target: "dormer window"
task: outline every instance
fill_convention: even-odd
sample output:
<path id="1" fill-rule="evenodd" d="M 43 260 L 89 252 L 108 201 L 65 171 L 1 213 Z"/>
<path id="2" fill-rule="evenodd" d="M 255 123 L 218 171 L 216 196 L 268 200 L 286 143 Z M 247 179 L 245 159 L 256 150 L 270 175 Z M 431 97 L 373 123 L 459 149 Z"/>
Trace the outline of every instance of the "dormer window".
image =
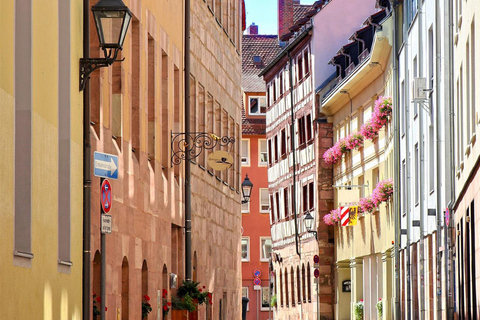
<path id="1" fill-rule="evenodd" d="M 266 112 L 266 98 L 263 96 L 251 96 L 249 99 L 249 115 L 264 115 Z"/>
<path id="2" fill-rule="evenodd" d="M 263 64 L 261 56 L 256 55 L 254 56 L 253 57 L 253 62 L 255 66 L 262 66 Z"/>

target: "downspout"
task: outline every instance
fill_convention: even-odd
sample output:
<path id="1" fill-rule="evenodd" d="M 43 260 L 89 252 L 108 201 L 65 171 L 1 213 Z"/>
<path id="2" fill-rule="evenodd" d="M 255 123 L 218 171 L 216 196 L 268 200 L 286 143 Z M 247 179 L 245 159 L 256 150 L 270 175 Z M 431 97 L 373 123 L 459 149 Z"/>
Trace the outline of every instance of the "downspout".
<path id="1" fill-rule="evenodd" d="M 436 244 L 436 283 L 437 291 L 442 289 L 441 280 L 442 256 L 440 252 L 441 226 L 442 223 L 441 218 L 443 212 L 442 207 L 441 179 L 442 171 L 440 164 L 440 151 L 442 147 L 441 138 L 441 129 L 440 131 L 442 117 L 441 117 L 440 112 L 441 90 L 441 66 L 441 31 L 440 27 L 441 23 L 439 6 L 435 5 L 435 52 L 436 56 L 435 75 L 435 89 L 437 114 L 435 123 L 436 127 L 436 192 L 436 223 L 437 227 Z M 437 319 L 442 320 L 442 315 L 441 311 L 442 307 L 442 295 L 438 294 L 436 295 L 437 313 Z M 446 245 L 444 251 L 448 251 Z M 445 106 L 446 99 L 442 105 Z M 443 108 L 444 113 L 447 108 Z M 445 63 L 449 63 L 447 59 Z"/>
<path id="2" fill-rule="evenodd" d="M 419 260 L 420 294 L 419 301 L 420 315 L 420 319 L 425 319 L 425 260 L 424 244 L 425 226 L 425 189 L 424 185 L 425 181 L 424 171 L 425 163 L 424 132 L 424 113 L 425 111 L 420 103 L 416 102 L 417 105 L 419 125 L 419 154 L 420 158 L 419 171 L 419 177 L 414 177 L 420 181 L 419 194 L 420 226 L 419 253 Z M 422 1 L 417 1 L 418 27 L 418 58 L 419 64 L 418 68 L 419 72 L 419 78 L 423 77 L 424 60 L 423 47 L 424 49 L 423 30 L 423 20 Z"/>
<path id="3" fill-rule="evenodd" d="M 293 93 L 294 95 L 293 86 L 292 65 L 293 61 L 289 50 L 287 53 L 289 60 L 289 69 L 290 91 L 291 113 L 291 119 L 292 123 L 291 128 L 292 155 L 293 169 L 293 184 L 292 186 L 294 195 L 292 201 L 292 205 L 294 214 L 295 228 L 295 234 L 296 252 L 300 259 L 301 255 L 299 248 L 298 234 L 297 217 L 296 194 L 296 160 L 295 137 L 295 117 L 294 104 L 294 100 Z"/>
<path id="4" fill-rule="evenodd" d="M 395 297 L 394 320 L 400 320 L 401 316 L 400 309 L 400 249 L 401 241 L 400 236 L 401 220 L 400 205 L 399 201 L 400 197 L 400 183 L 401 179 L 400 174 L 400 135 L 399 131 L 400 123 L 400 111 L 398 91 L 398 73 L 397 36 L 397 5 L 395 0 L 391 0 L 391 5 L 393 9 L 392 14 L 393 34 L 392 56 L 393 64 L 393 109 L 394 131 L 394 182 L 395 180 L 394 197 L 397 200 L 393 202 L 394 208 L 395 225 L 398 226 L 393 230 L 395 231 L 394 244 L 394 256 L 395 262 L 394 266 L 395 270 Z"/>
<path id="5" fill-rule="evenodd" d="M 185 136 L 187 145 L 191 144 L 190 133 L 190 0 L 185 0 L 185 27 L 184 50 L 184 116 Z M 191 175 L 190 160 L 191 156 L 189 152 L 185 152 L 186 158 L 184 162 L 185 178 L 184 193 L 185 191 L 185 273 L 185 280 L 187 281 L 192 280 L 191 253 L 191 187 L 190 183 Z"/>
<path id="6" fill-rule="evenodd" d="M 455 148 L 454 131 L 454 109 L 453 82 L 451 77 L 444 77 L 445 85 L 445 101 L 448 105 L 449 116 L 448 121 L 445 121 L 445 135 L 450 134 L 444 138 L 449 147 L 449 153 L 445 154 L 447 163 L 450 164 L 450 173 L 449 180 L 446 181 L 446 188 L 449 187 L 450 191 L 450 199 L 447 207 L 449 208 L 451 216 L 449 220 L 454 221 L 453 207 L 455 200 L 455 173 L 454 152 Z M 451 236 L 454 228 L 454 222 L 449 227 L 445 227 L 446 239 L 445 249 L 447 254 L 445 258 L 446 288 L 447 294 L 446 301 L 447 315 L 447 319 L 453 319 L 454 298 L 453 297 L 454 286 L 453 269 L 453 249 Z M 453 49 L 453 1 L 445 0 L 444 3 L 445 7 L 444 20 L 446 23 L 445 52 L 445 68 L 450 75 L 454 75 L 453 60 L 454 56 Z"/>
<path id="7" fill-rule="evenodd" d="M 85 78 L 85 87 L 83 91 L 83 250 L 82 273 L 82 308 L 83 320 L 89 320 L 91 312 L 90 302 L 91 298 L 90 291 L 90 254 L 91 246 L 90 242 L 91 222 L 91 214 L 90 210 L 91 198 L 91 168 L 90 121 L 90 84 L 89 77 Z M 89 11 L 90 9 L 89 0 L 83 0 L 83 58 L 90 58 L 89 52 L 90 50 L 89 39 Z"/>
<path id="8" fill-rule="evenodd" d="M 411 284 L 411 259 L 410 255 L 411 251 L 410 245 L 411 225 L 411 191 L 406 187 L 405 197 L 406 195 L 406 226 L 407 230 L 406 249 L 406 291 L 407 300 L 406 304 L 407 320 L 410 320 L 412 315 Z M 411 177 L 410 134 L 410 122 L 409 111 L 410 107 L 409 98 L 409 90 L 404 91 L 405 118 L 406 132 L 405 136 L 406 152 L 405 156 L 406 168 L 406 180 L 407 178 L 406 186 L 411 186 Z M 408 36 L 407 29 L 403 25 L 404 53 L 404 64 L 403 66 L 405 74 L 405 78 L 404 82 L 408 84 L 410 80 L 409 78 L 408 65 Z M 408 1 L 406 5 L 408 8 Z"/>

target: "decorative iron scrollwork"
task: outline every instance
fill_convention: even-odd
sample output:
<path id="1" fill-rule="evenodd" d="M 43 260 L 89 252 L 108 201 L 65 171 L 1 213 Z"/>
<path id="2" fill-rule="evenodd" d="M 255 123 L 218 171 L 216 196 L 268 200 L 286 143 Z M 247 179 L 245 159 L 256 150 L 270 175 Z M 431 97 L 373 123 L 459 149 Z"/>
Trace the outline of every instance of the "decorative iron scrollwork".
<path id="1" fill-rule="evenodd" d="M 212 150 L 218 145 L 222 147 L 227 146 L 230 144 L 234 144 L 236 138 L 225 136 L 219 137 L 211 133 L 203 132 L 193 132 L 188 134 L 190 145 L 187 139 L 187 133 L 175 133 L 171 132 L 171 149 L 172 153 L 171 158 L 171 165 L 179 165 L 182 160 L 186 160 L 188 153 L 190 161 L 198 157 L 204 149 L 208 150 Z"/>

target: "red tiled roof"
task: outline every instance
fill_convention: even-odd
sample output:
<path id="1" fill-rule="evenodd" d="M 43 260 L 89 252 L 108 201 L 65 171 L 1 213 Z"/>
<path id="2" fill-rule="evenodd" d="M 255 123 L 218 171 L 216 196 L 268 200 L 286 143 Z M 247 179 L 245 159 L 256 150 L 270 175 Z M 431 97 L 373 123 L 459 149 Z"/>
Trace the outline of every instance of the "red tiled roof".
<path id="1" fill-rule="evenodd" d="M 306 16 L 307 12 L 308 12 L 314 9 L 314 6 L 312 5 L 306 5 L 294 4 L 293 18 L 293 22 L 294 26 L 298 21 Z"/>
<path id="2" fill-rule="evenodd" d="M 242 88 L 244 92 L 265 92 L 266 90 L 264 79 L 258 76 L 262 69 L 271 62 L 276 55 L 280 52 L 281 48 L 278 43 L 277 35 L 243 35 L 242 46 Z M 253 57 L 258 55 L 261 59 L 261 63 L 254 63 Z"/>

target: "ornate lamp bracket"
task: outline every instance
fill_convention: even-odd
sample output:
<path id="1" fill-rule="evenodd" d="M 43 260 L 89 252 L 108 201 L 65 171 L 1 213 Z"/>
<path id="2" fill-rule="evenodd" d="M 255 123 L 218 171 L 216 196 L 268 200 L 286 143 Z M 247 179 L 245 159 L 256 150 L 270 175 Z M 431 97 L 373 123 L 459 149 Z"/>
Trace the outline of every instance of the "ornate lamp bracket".
<path id="1" fill-rule="evenodd" d="M 79 88 L 81 92 L 84 90 L 86 85 L 86 81 L 89 77 L 91 73 L 97 69 L 104 67 L 107 67 L 111 65 L 115 62 L 120 62 L 125 60 L 125 57 L 121 60 L 116 60 L 120 48 L 110 49 L 111 50 L 104 49 L 105 58 L 80 58 L 80 70 L 79 74 L 80 80 L 80 84 Z"/>
<path id="2" fill-rule="evenodd" d="M 226 136 L 219 137 L 214 134 L 205 132 L 179 133 L 171 132 L 171 166 L 177 165 L 181 164 L 182 160 L 186 160 L 188 153 L 190 161 L 198 157 L 204 149 L 208 150 L 212 150 L 218 145 L 222 147 L 235 143 L 235 138 Z"/>

